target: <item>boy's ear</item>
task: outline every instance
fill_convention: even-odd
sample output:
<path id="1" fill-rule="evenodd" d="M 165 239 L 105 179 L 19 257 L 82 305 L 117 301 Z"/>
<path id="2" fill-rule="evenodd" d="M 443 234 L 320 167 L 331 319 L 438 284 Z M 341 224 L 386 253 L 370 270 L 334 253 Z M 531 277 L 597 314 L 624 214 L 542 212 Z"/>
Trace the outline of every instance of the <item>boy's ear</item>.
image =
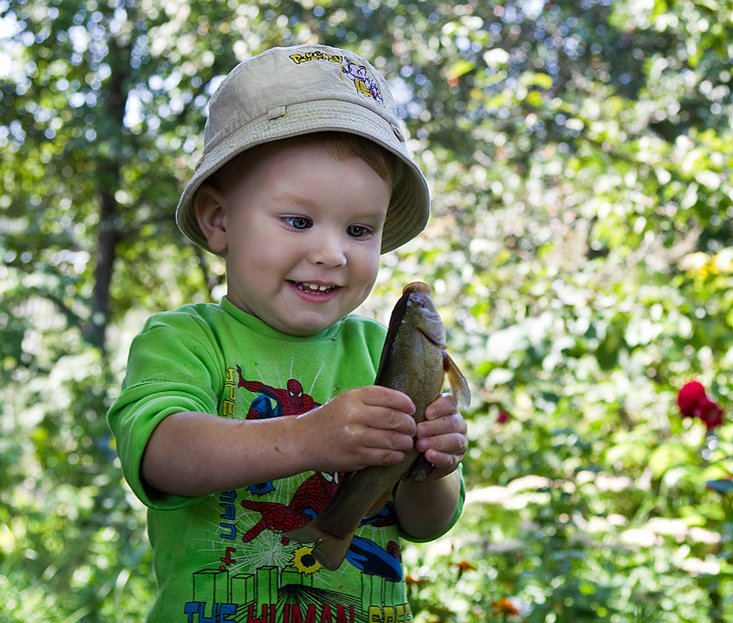
<path id="1" fill-rule="evenodd" d="M 197 190 L 194 200 L 194 208 L 199 226 L 207 241 L 210 250 L 216 253 L 224 253 L 226 249 L 226 216 L 223 204 L 223 197 L 220 191 L 208 184 L 204 184 Z"/>

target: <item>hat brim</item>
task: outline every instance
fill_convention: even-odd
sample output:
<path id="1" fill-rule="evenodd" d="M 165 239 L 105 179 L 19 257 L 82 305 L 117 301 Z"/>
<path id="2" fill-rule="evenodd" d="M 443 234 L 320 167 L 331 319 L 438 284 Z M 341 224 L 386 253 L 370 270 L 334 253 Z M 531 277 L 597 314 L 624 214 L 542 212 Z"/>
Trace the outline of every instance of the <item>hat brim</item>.
<path id="1" fill-rule="evenodd" d="M 429 191 L 425 178 L 406 150 L 399 130 L 381 116 L 352 102 L 329 99 L 290 104 L 279 116 L 264 115 L 238 126 L 236 118 L 232 123 L 235 129 L 219 142 L 209 146 L 200 161 L 193 176 L 184 189 L 176 211 L 177 224 L 186 237 L 196 244 L 210 251 L 205 237 L 198 224 L 194 208 L 194 198 L 199 187 L 215 172 L 236 156 L 258 145 L 278 140 L 324 131 L 338 131 L 359 135 L 373 141 L 397 156 L 405 166 L 394 187 L 384 226 L 381 248 L 382 253 L 392 251 L 416 236 L 424 229 L 428 219 L 430 206 Z"/>

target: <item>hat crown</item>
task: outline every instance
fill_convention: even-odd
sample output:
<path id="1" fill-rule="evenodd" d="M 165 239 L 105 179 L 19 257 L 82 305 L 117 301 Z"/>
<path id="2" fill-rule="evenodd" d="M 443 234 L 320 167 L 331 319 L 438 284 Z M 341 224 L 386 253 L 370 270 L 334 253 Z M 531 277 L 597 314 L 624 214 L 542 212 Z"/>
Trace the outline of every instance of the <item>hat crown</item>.
<path id="1" fill-rule="evenodd" d="M 366 107 L 381 116 L 401 134 L 396 106 L 385 80 L 369 62 L 355 54 L 326 46 L 303 45 L 290 47 L 276 47 L 237 65 L 222 82 L 210 100 L 208 117 L 205 128 L 205 154 L 238 128 L 260 117 L 274 118 L 286 114 L 289 106 L 318 101 L 343 101 Z M 265 75 L 268 88 L 260 88 Z"/>

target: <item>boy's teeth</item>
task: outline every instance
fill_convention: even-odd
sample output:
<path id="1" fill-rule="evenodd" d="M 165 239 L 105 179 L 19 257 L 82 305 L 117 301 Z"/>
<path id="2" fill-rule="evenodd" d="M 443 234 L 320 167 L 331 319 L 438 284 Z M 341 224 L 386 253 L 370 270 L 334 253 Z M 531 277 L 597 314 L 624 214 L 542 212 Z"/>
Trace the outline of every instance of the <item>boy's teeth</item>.
<path id="1" fill-rule="evenodd" d="M 333 289 L 334 286 L 328 285 L 324 285 L 306 282 L 301 282 L 301 286 L 306 289 L 315 290 L 323 292 Z"/>

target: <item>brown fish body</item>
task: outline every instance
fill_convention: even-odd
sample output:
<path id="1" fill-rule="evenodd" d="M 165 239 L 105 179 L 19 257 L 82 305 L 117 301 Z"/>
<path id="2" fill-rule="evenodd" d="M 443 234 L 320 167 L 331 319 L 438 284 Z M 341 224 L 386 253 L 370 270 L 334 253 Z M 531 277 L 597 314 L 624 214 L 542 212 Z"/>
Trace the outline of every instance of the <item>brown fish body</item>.
<path id="1" fill-rule="evenodd" d="M 415 406 L 414 418 L 418 423 L 423 421 L 425 409 L 440 395 L 446 372 L 459 402 L 467 404 L 470 396 L 466 381 L 445 351 L 445 331 L 439 316 L 429 295 L 429 286 L 417 282 L 407 285 L 393 311 L 375 384 L 402 391 L 412 399 Z M 285 533 L 289 537 L 302 542 L 317 542 L 312 553 L 322 566 L 332 570 L 337 569 L 344 560 L 354 534 L 362 519 L 378 512 L 389 498 L 396 484 L 405 476 L 423 479 L 430 473 L 421 454 L 414 447 L 399 464 L 391 466 L 370 466 L 347 475 L 324 512 L 301 528 Z"/>

